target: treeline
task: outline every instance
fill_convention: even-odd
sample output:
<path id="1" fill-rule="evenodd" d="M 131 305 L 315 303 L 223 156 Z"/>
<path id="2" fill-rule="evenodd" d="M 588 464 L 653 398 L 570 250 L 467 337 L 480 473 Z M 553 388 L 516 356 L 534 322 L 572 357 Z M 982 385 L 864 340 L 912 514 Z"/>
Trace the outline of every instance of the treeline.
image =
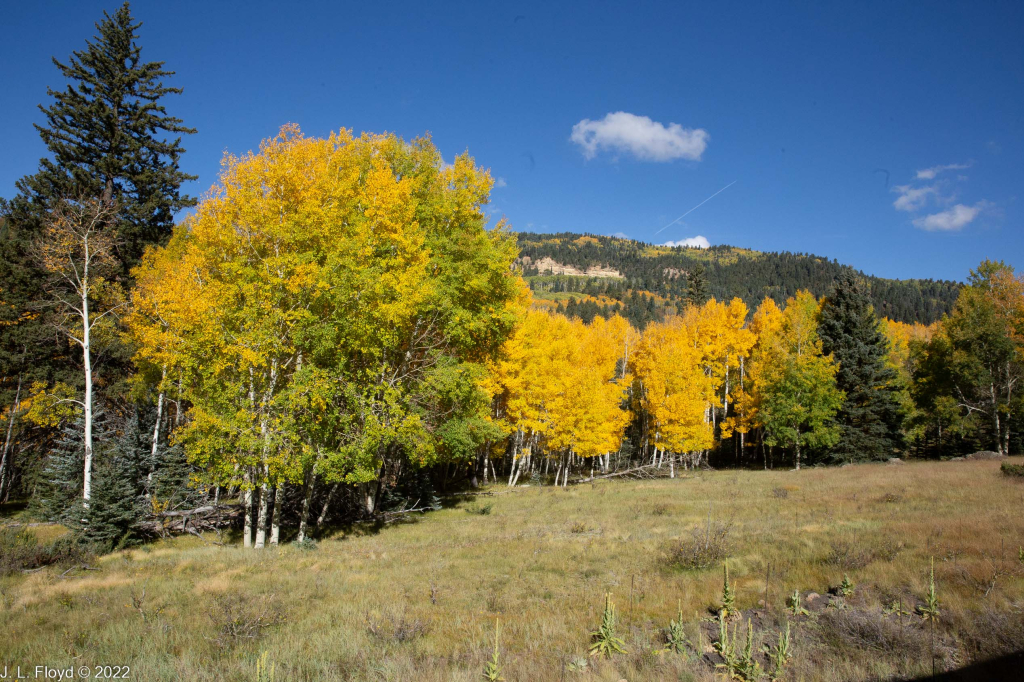
<path id="1" fill-rule="evenodd" d="M 766 295 L 780 305 L 801 290 L 808 290 L 818 297 L 824 296 L 837 278 L 851 276 L 861 282 L 878 314 L 902 322 L 932 323 L 953 309 L 960 283 L 928 279 L 892 280 L 868 276 L 846 265 L 808 254 L 758 252 L 727 246 L 714 246 L 708 249 L 655 246 L 636 241 L 597 235 L 519 233 L 519 244 L 525 274 L 532 287 L 539 290 L 572 291 L 614 299 L 629 309 L 624 297 L 634 290 L 656 294 L 671 308 L 680 309 L 688 295 L 690 274 L 697 268 L 703 269 L 709 295 L 721 300 L 739 297 L 750 307 L 756 307 Z M 624 279 L 576 277 L 577 283 L 564 281 L 570 277 L 558 277 L 554 283 L 538 269 L 537 262 L 545 258 L 585 271 L 593 266 L 616 269 Z"/>
<path id="2" fill-rule="evenodd" d="M 1004 453 L 1019 448 L 1021 354 L 1024 341 L 1024 284 L 1007 265 L 985 262 L 973 274 L 946 318 L 929 326 L 879 320 L 864 278 L 842 271 L 822 297 L 803 289 L 782 301 L 763 296 L 753 313 L 741 297 L 719 298 L 701 266 L 667 280 L 686 283 L 673 300 L 621 289 L 625 317 L 607 290 L 557 312 L 532 304 L 514 235 L 503 225 L 485 228 L 491 177 L 466 154 L 447 165 L 429 140 L 339 131 L 326 139 L 308 138 L 290 124 L 253 154 L 226 158 L 219 181 L 201 203 L 181 194 L 180 136 L 192 132 L 155 102 L 180 91 L 161 84 L 171 73 L 141 58 L 128 5 L 99 23 L 100 38 L 59 68 L 76 86 L 55 93 L 41 134 L 51 153 L 2 208 L 0 396 L 4 430 L 0 499 L 25 501 L 30 515 L 63 523 L 78 537 L 103 548 L 123 547 L 151 535 L 236 523 L 245 547 L 306 540 L 312 527 L 436 507 L 449 485 L 572 481 L 645 467 L 797 466 L 883 459 L 901 455 L 952 456 L 985 446 Z M 194 204 L 196 210 L 175 227 L 173 212 Z"/>
<path id="3" fill-rule="evenodd" d="M 620 316 L 586 322 L 539 310 L 531 310 L 491 372 L 492 415 L 508 436 L 481 456 L 482 475 L 505 473 L 511 486 L 526 476 L 566 484 L 571 478 L 653 466 L 674 475 L 676 466 L 792 466 L 877 461 L 906 456 L 951 457 L 987 448 L 1004 455 L 1021 450 L 1021 438 L 1016 426 L 1024 414 L 1024 405 L 1016 388 L 1024 369 L 1024 279 L 1003 264 L 986 261 L 972 275 L 950 315 L 929 326 L 878 319 L 861 283 L 849 275 L 836 281 L 822 300 L 803 290 L 780 306 L 766 296 L 751 317 L 743 301 L 688 303 L 680 313 L 639 331 Z"/>

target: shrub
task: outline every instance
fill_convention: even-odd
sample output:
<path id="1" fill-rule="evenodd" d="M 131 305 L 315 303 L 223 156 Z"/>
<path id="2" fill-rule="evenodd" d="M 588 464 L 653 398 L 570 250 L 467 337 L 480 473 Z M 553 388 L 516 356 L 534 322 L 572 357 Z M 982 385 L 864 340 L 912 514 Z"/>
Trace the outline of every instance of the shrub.
<path id="1" fill-rule="evenodd" d="M 1001 471 L 1004 475 L 1017 478 L 1024 478 L 1024 464 L 1012 464 L 1008 462 L 1003 462 L 1001 465 Z"/>
<path id="2" fill-rule="evenodd" d="M 928 651 L 928 637 L 921 629 L 914 627 L 903 627 L 898 622 L 855 609 L 837 610 L 830 609 L 822 613 L 817 622 L 820 634 L 825 643 L 834 649 L 851 653 L 868 651 L 882 653 L 888 658 L 907 661 L 919 659 L 922 651 Z"/>
<path id="3" fill-rule="evenodd" d="M 706 527 L 698 526 L 692 529 L 690 538 L 677 540 L 668 549 L 668 563 L 689 570 L 701 570 L 713 567 L 728 556 L 728 546 L 727 541 L 731 528 L 729 524 L 714 522 L 709 518 Z"/>
<path id="4" fill-rule="evenodd" d="M 296 548 L 307 551 L 315 551 L 318 547 L 318 543 L 314 539 L 309 537 L 305 537 L 302 541 L 297 541 L 293 543 Z"/>
<path id="5" fill-rule="evenodd" d="M 864 568 L 873 561 L 874 557 L 872 552 L 865 550 L 858 550 L 851 543 L 837 540 L 831 543 L 830 550 L 824 559 L 824 563 L 831 566 L 837 566 L 845 570 L 856 570 Z"/>
<path id="6" fill-rule="evenodd" d="M 212 640 L 222 647 L 232 646 L 239 643 L 258 640 L 264 629 L 282 623 L 284 620 L 271 596 L 251 601 L 241 595 L 226 595 L 217 597 L 207 614 L 217 631 L 217 636 Z"/>
<path id="7" fill-rule="evenodd" d="M 428 630 L 428 625 L 418 619 L 407 619 L 404 613 L 397 614 L 393 612 L 388 612 L 381 616 L 373 616 L 367 615 L 366 619 L 368 632 L 378 639 L 389 640 L 400 643 L 409 642 L 425 634 Z"/>
<path id="8" fill-rule="evenodd" d="M 465 511 L 470 514 L 481 515 L 481 516 L 488 515 L 492 512 L 493 504 L 489 504 L 483 505 L 481 506 L 473 505 L 466 507 Z"/>
<path id="9" fill-rule="evenodd" d="M 92 560 L 93 556 L 88 545 L 79 541 L 70 535 L 61 536 L 50 543 L 41 545 L 33 534 L 26 529 L 0 528 L 0 575 L 35 569 L 51 565 L 62 565 L 85 564 Z"/>

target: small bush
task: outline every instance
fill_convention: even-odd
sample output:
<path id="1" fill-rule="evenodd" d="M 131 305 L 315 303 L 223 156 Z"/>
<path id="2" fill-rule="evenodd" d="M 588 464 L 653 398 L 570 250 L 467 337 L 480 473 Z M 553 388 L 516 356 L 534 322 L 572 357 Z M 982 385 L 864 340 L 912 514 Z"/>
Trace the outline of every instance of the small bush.
<path id="1" fill-rule="evenodd" d="M 409 642 L 425 634 L 428 630 L 427 624 L 418 619 L 407 619 L 404 613 L 397 613 L 389 611 L 381 615 L 366 615 L 367 631 L 377 639 L 393 641 L 399 643 Z"/>
<path id="2" fill-rule="evenodd" d="M 728 538 L 732 525 L 718 522 L 714 522 L 709 519 L 708 524 L 703 527 L 698 526 L 692 529 L 690 538 L 675 540 L 668 550 L 668 561 L 670 565 L 676 566 L 689 570 L 701 570 L 713 567 L 728 557 Z"/>
<path id="3" fill-rule="evenodd" d="M 845 570 L 856 570 L 864 568 L 874 560 L 873 553 L 867 550 L 860 550 L 854 547 L 851 543 L 837 540 L 831 543 L 830 550 L 824 559 L 824 563 L 831 566 L 837 566 Z"/>
<path id="4" fill-rule="evenodd" d="M 225 647 L 248 641 L 255 641 L 260 637 L 264 629 L 282 623 L 285 619 L 270 596 L 251 601 L 241 595 L 227 595 L 216 598 L 208 614 L 217 631 L 217 636 L 211 639 L 220 646 Z"/>
<path id="5" fill-rule="evenodd" d="M 59 537 L 52 542 L 41 545 L 33 534 L 26 529 L 8 528 L 0 528 L 0 575 L 14 573 L 25 570 L 31 570 L 51 565 L 85 564 L 92 560 L 93 555 L 88 546 L 69 535 Z"/>
<path id="6" fill-rule="evenodd" d="M 921 628 L 902 626 L 896 621 L 856 610 L 835 610 L 829 609 L 821 615 L 818 622 L 821 637 L 828 646 L 839 651 L 861 652 L 874 651 L 896 660 L 914 660 L 921 656 L 921 652 L 930 650 L 928 636 Z"/>
<path id="7" fill-rule="evenodd" d="M 778 499 L 784 499 L 788 498 L 789 491 L 785 488 L 781 487 L 777 487 L 772 490 L 773 496 Z"/>
<path id="8" fill-rule="evenodd" d="M 1016 478 L 1024 478 L 1024 464 L 1012 464 L 1008 462 L 1003 462 L 1001 465 L 1001 471 L 1004 475 Z"/>
<path id="9" fill-rule="evenodd" d="M 307 551 L 315 551 L 318 547 L 318 543 L 313 538 L 307 537 L 302 540 L 293 543 L 296 548 Z"/>
<path id="10" fill-rule="evenodd" d="M 472 505 L 467 507 L 465 511 L 470 514 L 480 515 L 482 516 L 491 514 L 493 508 L 493 504 L 487 504 L 482 506 Z"/>

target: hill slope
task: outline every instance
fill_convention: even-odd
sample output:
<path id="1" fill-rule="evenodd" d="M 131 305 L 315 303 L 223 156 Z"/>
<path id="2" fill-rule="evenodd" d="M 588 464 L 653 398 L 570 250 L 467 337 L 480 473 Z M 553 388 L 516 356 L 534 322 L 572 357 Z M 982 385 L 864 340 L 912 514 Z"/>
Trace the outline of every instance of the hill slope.
<path id="1" fill-rule="evenodd" d="M 808 289 L 818 296 L 825 295 L 838 275 L 850 272 L 867 284 L 878 315 L 905 322 L 932 323 L 953 307 L 960 286 L 958 282 L 926 279 L 895 280 L 869 276 L 837 261 L 808 254 L 761 252 L 729 246 L 715 246 L 708 249 L 656 246 L 632 240 L 596 235 L 519 233 L 518 240 L 524 272 L 537 300 L 572 305 L 576 314 L 585 318 L 617 309 L 641 326 L 680 306 L 687 293 L 687 273 L 700 262 L 705 266 L 710 294 L 722 301 L 738 296 L 754 309 L 766 295 L 780 303 L 800 289 Z"/>

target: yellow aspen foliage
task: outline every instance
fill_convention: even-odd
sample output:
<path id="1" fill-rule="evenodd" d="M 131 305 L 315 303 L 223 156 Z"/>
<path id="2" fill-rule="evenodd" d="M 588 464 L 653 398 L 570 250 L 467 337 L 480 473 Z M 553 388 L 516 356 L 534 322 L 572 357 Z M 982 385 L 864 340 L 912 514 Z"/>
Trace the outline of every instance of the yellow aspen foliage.
<path id="1" fill-rule="evenodd" d="M 622 403 L 631 378 L 619 368 L 624 345 L 636 334 L 623 318 L 616 316 L 607 321 L 599 317 L 590 324 L 537 310 L 530 310 L 514 335 L 506 344 L 501 358 L 492 363 L 486 389 L 495 397 L 496 413 L 506 422 L 508 431 L 523 434 L 527 443 L 535 443 L 550 453 L 570 452 L 582 457 L 603 455 L 618 449 L 630 417 Z"/>
<path id="2" fill-rule="evenodd" d="M 138 283 L 128 321 L 140 364 L 167 377 L 164 388 L 188 405 L 188 421 L 177 433 L 192 461 L 208 468 L 211 480 L 250 487 L 283 480 L 301 482 L 312 474 L 324 481 L 368 482 L 402 459 L 424 464 L 438 457 L 466 458 L 488 435 L 483 363 L 494 356 L 523 314 L 529 292 L 512 266 L 518 251 L 503 222 L 487 231 L 483 208 L 493 182 L 465 153 L 447 166 L 427 137 L 407 143 L 392 135 L 354 135 L 343 129 L 325 139 L 308 138 L 291 124 L 253 153 L 225 158 L 220 180 L 164 248 L 150 250 L 134 273 Z"/>

